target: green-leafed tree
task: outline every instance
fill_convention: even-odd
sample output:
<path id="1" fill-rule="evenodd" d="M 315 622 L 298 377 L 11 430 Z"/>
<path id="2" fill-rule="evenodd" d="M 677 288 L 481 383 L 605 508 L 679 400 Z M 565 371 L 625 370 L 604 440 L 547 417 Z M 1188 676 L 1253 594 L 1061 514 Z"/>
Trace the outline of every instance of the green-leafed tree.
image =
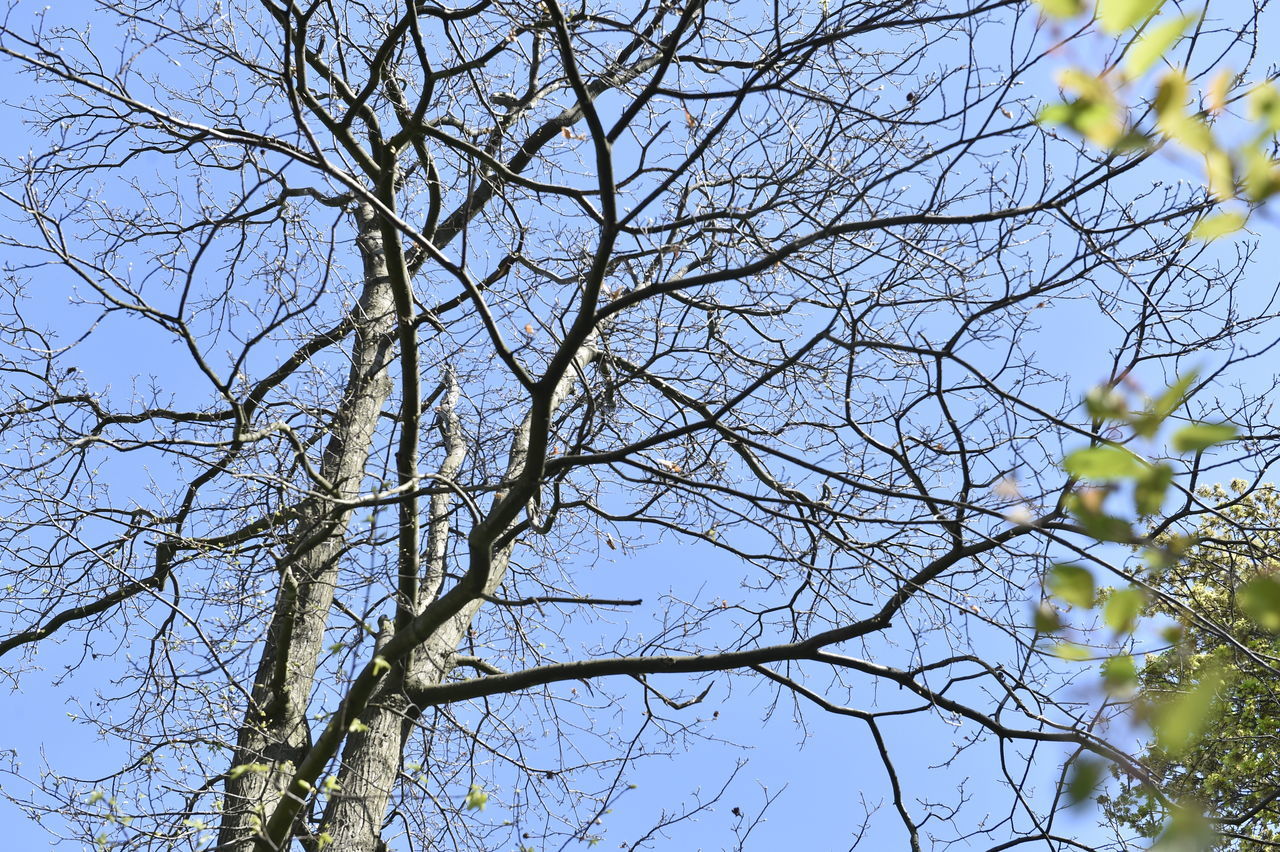
<path id="1" fill-rule="evenodd" d="M 1158 724 L 1160 711 L 1210 681 L 1220 683 L 1203 719 L 1184 735 L 1159 736 L 1152 739 L 1142 758 L 1165 797 L 1201 806 L 1221 834 L 1216 848 L 1260 852 L 1280 843 L 1280 774 L 1276 769 L 1280 751 L 1280 636 L 1271 630 L 1279 587 L 1271 577 L 1280 566 L 1280 493 L 1268 485 L 1253 489 L 1243 480 L 1234 480 L 1228 490 L 1220 486 L 1201 490 L 1200 497 L 1217 505 L 1200 522 L 1198 541 L 1183 560 L 1151 578 L 1157 592 L 1150 612 L 1164 621 L 1171 647 L 1148 656 L 1139 673 L 1138 705 Z M 1148 837 L 1156 837 L 1167 825 L 1168 810 L 1148 787 L 1125 779 L 1117 793 L 1102 800 L 1114 820 Z"/>

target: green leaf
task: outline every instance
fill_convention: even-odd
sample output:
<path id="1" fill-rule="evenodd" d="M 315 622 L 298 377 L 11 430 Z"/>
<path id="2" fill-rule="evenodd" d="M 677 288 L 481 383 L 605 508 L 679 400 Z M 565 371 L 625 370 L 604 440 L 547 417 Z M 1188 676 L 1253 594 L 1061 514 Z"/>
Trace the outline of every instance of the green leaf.
<path id="1" fill-rule="evenodd" d="M 1144 589 L 1132 587 L 1114 590 L 1108 595 L 1103 610 L 1103 621 L 1118 634 L 1132 632 L 1137 618 L 1147 600 Z"/>
<path id="2" fill-rule="evenodd" d="M 1173 479 L 1174 473 L 1169 465 L 1153 465 L 1143 474 L 1137 478 L 1134 492 L 1135 508 L 1140 516 L 1149 516 L 1158 514 L 1162 508 L 1167 490 Z"/>
<path id="3" fill-rule="evenodd" d="M 1189 804 L 1174 804 L 1171 810 L 1171 817 L 1156 844 L 1151 847 L 1151 852 L 1201 852 L 1217 847 L 1219 836 L 1212 824 L 1201 812 L 1199 808 Z"/>
<path id="4" fill-rule="evenodd" d="M 1198 222 L 1191 231 L 1191 238 L 1206 241 L 1211 241 L 1235 232 L 1243 228 L 1247 221 L 1247 215 L 1237 211 L 1229 211 L 1206 217 Z"/>
<path id="5" fill-rule="evenodd" d="M 1075 97 L 1068 102 L 1050 107 L 1040 113 L 1041 123 L 1065 125 L 1101 148 L 1113 148 L 1126 140 L 1126 114 L 1109 80 L 1078 68 L 1065 68 L 1056 76 L 1062 89 Z"/>
<path id="6" fill-rule="evenodd" d="M 483 810 L 487 803 L 488 795 L 479 785 L 472 784 L 464 800 L 464 806 L 469 810 Z"/>
<path id="7" fill-rule="evenodd" d="M 1140 76 L 1148 70 L 1175 44 L 1196 17 L 1192 15 L 1184 15 L 1163 23 L 1143 33 L 1131 46 L 1126 57 L 1127 70 L 1134 77 Z"/>
<path id="8" fill-rule="evenodd" d="M 1118 147 L 1126 138 L 1122 118 L 1116 105 L 1111 102 L 1080 98 L 1070 102 L 1050 105 L 1040 111 L 1036 121 L 1043 125 L 1065 126 L 1102 148 Z"/>
<path id="9" fill-rule="evenodd" d="M 1067 18 L 1081 14 L 1085 9 L 1084 0 L 1035 0 L 1036 4 L 1047 14 L 1054 17 Z"/>
<path id="10" fill-rule="evenodd" d="M 1135 538 L 1131 524 L 1123 519 L 1104 514 L 1095 515 L 1081 515 L 1077 518 L 1086 534 L 1096 540 L 1104 542 L 1133 543 Z"/>
<path id="11" fill-rule="evenodd" d="M 1261 148 L 1261 140 L 1243 148 L 1241 153 L 1244 162 L 1243 187 L 1248 200 L 1255 202 L 1265 201 L 1280 191 L 1280 164 Z"/>
<path id="12" fill-rule="evenodd" d="M 1187 400 L 1187 394 L 1200 375 L 1194 370 L 1185 375 L 1179 376 L 1177 381 L 1169 386 L 1151 405 L 1151 417 L 1156 418 L 1156 429 Z M 1144 434 L 1142 438 L 1149 438 L 1157 433 L 1153 430 L 1148 434 Z"/>
<path id="13" fill-rule="evenodd" d="M 1174 449 L 1180 452 L 1198 452 L 1220 443 L 1233 439 L 1237 434 L 1236 428 L 1230 424 L 1199 423 L 1190 425 L 1177 430 L 1172 436 L 1171 441 Z"/>
<path id="14" fill-rule="evenodd" d="M 1086 757 L 1082 757 L 1072 762 L 1066 784 L 1068 807 L 1076 807 L 1091 800 L 1094 792 L 1101 782 L 1105 771 L 1105 763 L 1099 760 Z"/>
<path id="15" fill-rule="evenodd" d="M 1135 435 L 1141 437 L 1148 438 L 1152 437 L 1158 432 L 1163 419 L 1157 416 L 1149 408 L 1130 418 L 1130 425 Z"/>
<path id="16" fill-rule="evenodd" d="M 1098 0 L 1097 14 L 1100 25 L 1105 32 L 1114 35 L 1132 27 L 1158 12 L 1164 0 Z"/>
<path id="17" fill-rule="evenodd" d="M 1088 569 L 1078 565 L 1060 563 L 1053 565 L 1046 579 L 1046 586 L 1050 593 L 1068 603 L 1085 608 L 1093 607 L 1095 597 L 1095 587 L 1093 575 Z"/>
<path id="18" fill-rule="evenodd" d="M 1280 581 L 1271 576 L 1259 576 L 1242 585 L 1237 593 L 1237 599 L 1242 610 L 1261 627 L 1272 632 L 1280 632 Z"/>
<path id="19" fill-rule="evenodd" d="M 237 765 L 231 768 L 227 774 L 228 778 L 234 780 L 249 772 L 260 773 L 268 772 L 271 768 L 267 764 L 261 763 L 250 763 Z"/>
<path id="20" fill-rule="evenodd" d="M 1142 549 L 1142 559 L 1149 569 L 1157 576 L 1163 573 L 1181 560 L 1195 543 L 1196 539 L 1192 536 L 1174 534 L 1162 540 L 1156 545 L 1149 545 Z"/>
<path id="21" fill-rule="evenodd" d="M 1187 79 L 1181 71 L 1174 70 L 1164 75 L 1158 85 L 1154 101 L 1158 128 L 1168 137 L 1197 152 L 1206 155 L 1217 149 L 1212 132 L 1208 124 L 1199 115 L 1187 113 L 1187 105 L 1190 89 Z"/>
<path id="22" fill-rule="evenodd" d="M 1130 696 L 1136 691 L 1138 684 L 1138 677 L 1136 665 L 1132 656 L 1122 655 L 1110 658 L 1103 663 L 1102 672 L 1104 687 L 1109 694 L 1117 697 L 1126 698 Z"/>
<path id="23" fill-rule="evenodd" d="M 1044 106 L 1037 115 L 1037 122 L 1043 125 L 1068 126 L 1072 123 L 1073 105 L 1069 103 L 1055 103 Z"/>
<path id="24" fill-rule="evenodd" d="M 1108 541 L 1130 543 L 1135 539 L 1131 525 L 1123 519 L 1105 513 L 1090 505 L 1096 500 L 1084 498 L 1102 489 L 1091 489 L 1084 492 L 1076 492 L 1069 495 L 1065 505 L 1073 513 L 1087 535 L 1099 541 Z"/>
<path id="25" fill-rule="evenodd" d="M 1092 653 L 1086 648 L 1077 644 L 1066 642 L 1055 643 L 1051 650 L 1053 654 L 1061 659 L 1076 662 L 1086 661 L 1092 657 Z"/>
<path id="26" fill-rule="evenodd" d="M 373 658 L 373 672 L 375 676 L 378 676 L 385 672 L 391 670 L 391 663 L 379 654 Z"/>
<path id="27" fill-rule="evenodd" d="M 1257 86 L 1249 93 L 1249 118 L 1253 121 L 1261 121 L 1265 123 L 1270 131 L 1280 130 L 1280 90 L 1270 83 L 1264 83 Z"/>
<path id="28" fill-rule="evenodd" d="M 1065 470 L 1074 477 L 1102 482 L 1111 482 L 1136 478 L 1145 472 L 1150 465 L 1128 450 L 1117 446 L 1105 445 L 1086 448 L 1075 451 L 1066 456 L 1063 463 Z"/>
<path id="29" fill-rule="evenodd" d="M 1208 189 L 1215 199 L 1221 201 L 1229 200 L 1235 196 L 1236 184 L 1234 165 L 1229 154 L 1221 149 L 1214 149 L 1206 154 L 1206 168 Z"/>
<path id="30" fill-rule="evenodd" d="M 1036 632 L 1051 634 L 1062 628 L 1062 623 L 1058 612 L 1049 601 L 1043 600 L 1035 609 L 1033 615 L 1033 622 Z"/>
<path id="31" fill-rule="evenodd" d="M 1162 122 L 1174 120 L 1184 115 L 1184 111 L 1189 94 L 1189 84 L 1184 74 L 1176 69 L 1166 74 L 1160 79 L 1155 96 L 1154 105 L 1158 118 Z"/>
<path id="32" fill-rule="evenodd" d="M 1198 738 L 1208 725 L 1212 717 L 1216 696 L 1224 681 L 1222 673 L 1214 668 L 1205 672 L 1199 681 L 1187 692 L 1158 706 L 1151 723 L 1159 746 L 1175 758 L 1185 752 Z"/>
<path id="33" fill-rule="evenodd" d="M 1203 119 L 1196 115 L 1179 114 L 1175 116 L 1166 116 L 1166 122 L 1160 127 L 1169 137 L 1195 152 L 1208 156 L 1218 151 L 1211 129 Z"/>

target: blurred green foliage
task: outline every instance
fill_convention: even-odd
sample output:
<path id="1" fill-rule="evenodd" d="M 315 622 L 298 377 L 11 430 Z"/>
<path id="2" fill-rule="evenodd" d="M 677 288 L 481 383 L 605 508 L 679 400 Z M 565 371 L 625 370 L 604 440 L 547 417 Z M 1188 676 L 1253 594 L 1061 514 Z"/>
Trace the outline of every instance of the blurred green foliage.
<path id="1" fill-rule="evenodd" d="M 1038 118 L 1042 125 L 1067 129 L 1100 148 L 1118 154 L 1149 152 L 1171 144 L 1201 161 L 1208 195 L 1205 214 L 1188 235 L 1196 239 L 1211 240 L 1226 236 L 1246 226 L 1251 210 L 1280 192 L 1280 162 L 1271 154 L 1280 125 L 1280 91 L 1271 80 L 1248 82 L 1224 67 L 1202 80 L 1194 80 L 1174 62 L 1179 41 L 1195 37 L 1203 12 L 1188 14 L 1186 5 L 1156 0 L 1097 0 L 1096 5 L 1079 0 L 1035 0 L 1047 18 L 1080 22 L 1092 15 L 1102 33 L 1117 43 L 1119 59 L 1100 69 L 1067 66 L 1057 72 L 1062 101 L 1045 105 Z"/>
<path id="2" fill-rule="evenodd" d="M 1179 624 L 1181 640 L 1159 653 L 1148 655 L 1139 672 L 1135 707 L 1152 725 L 1155 736 L 1141 757 L 1166 797 L 1198 803 L 1222 831 L 1211 848 L 1258 852 L 1280 845 L 1280 681 L 1275 668 L 1280 660 L 1280 585 L 1274 575 L 1280 568 L 1280 492 L 1267 485 L 1250 491 L 1248 483 L 1238 479 L 1228 487 L 1201 489 L 1199 496 L 1217 507 L 1200 525 L 1197 540 L 1181 562 L 1150 576 L 1155 591 L 1146 614 Z M 1102 799 L 1107 814 L 1149 838 L 1157 836 L 1174 816 L 1149 788 L 1122 777 L 1119 792 Z"/>

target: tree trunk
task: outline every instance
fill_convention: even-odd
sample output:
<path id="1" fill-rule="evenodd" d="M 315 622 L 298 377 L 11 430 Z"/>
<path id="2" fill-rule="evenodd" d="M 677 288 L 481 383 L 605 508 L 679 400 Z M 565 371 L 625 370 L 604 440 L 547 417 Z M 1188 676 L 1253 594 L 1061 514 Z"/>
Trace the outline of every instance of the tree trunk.
<path id="1" fill-rule="evenodd" d="M 322 830 L 331 840 L 331 848 L 345 852 L 379 852 L 384 818 L 400 768 L 407 739 L 423 709 L 411 698 L 417 690 L 441 683 L 453 667 L 456 650 L 484 601 L 478 596 L 416 649 L 407 667 L 386 678 L 360 719 L 362 726 L 349 736 L 344 748 L 337 790 L 331 795 L 322 820 Z M 447 545 L 449 496 L 436 496 L 432 501 L 427 553 L 423 563 L 427 576 L 415 616 L 439 591 Z M 598 355 L 593 338 L 577 351 L 575 361 L 554 390 L 550 407 L 552 414 L 564 403 L 583 368 Z M 528 458 L 531 423 L 527 416 L 514 436 L 506 471 L 507 483 L 521 475 Z M 493 554 L 492 567 L 483 593 L 490 596 L 499 588 L 505 576 L 511 551 L 510 544 Z M 461 462 L 462 450 L 452 443 L 446 431 L 446 445 L 451 447 L 439 473 L 448 478 Z M 390 637 L 391 621 L 384 622 L 381 642 Z M 495 495 L 494 506 L 503 501 L 505 489 Z"/>
<path id="2" fill-rule="evenodd" d="M 218 848 L 230 852 L 252 852 L 255 836 L 265 815 L 272 811 L 292 773 L 292 767 L 311 746 L 306 717 L 338 576 L 350 511 L 333 509 L 335 501 L 349 500 L 359 493 L 379 415 L 391 392 L 393 382 L 387 372 L 394 340 L 395 314 L 378 216 L 371 207 L 361 204 L 356 213 L 357 241 L 363 262 L 364 283 L 358 309 L 349 377 L 321 462 L 319 474 L 333 487 L 333 497 L 314 497 L 303 512 L 286 558 L 282 561 L 280 585 L 252 693 L 253 703 L 246 709 L 231 770 L 225 782 L 226 796 Z"/>

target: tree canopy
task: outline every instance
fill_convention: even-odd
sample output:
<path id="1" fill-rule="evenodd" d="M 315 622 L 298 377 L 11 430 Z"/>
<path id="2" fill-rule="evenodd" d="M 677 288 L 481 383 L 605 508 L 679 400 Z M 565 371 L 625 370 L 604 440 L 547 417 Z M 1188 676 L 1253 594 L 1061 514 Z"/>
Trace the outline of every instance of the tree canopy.
<path id="1" fill-rule="evenodd" d="M 1152 597 L 1152 612 L 1173 622 L 1167 630 L 1172 646 L 1147 658 L 1140 672 L 1140 706 L 1158 708 L 1162 702 L 1196 692 L 1207 679 L 1220 684 L 1200 732 L 1183 742 L 1154 739 L 1141 760 L 1152 773 L 1157 784 L 1144 786 L 1127 779 L 1118 793 L 1103 800 L 1109 815 L 1153 838 L 1163 827 L 1168 805 L 1152 793 L 1158 789 L 1179 800 L 1195 801 L 1216 819 L 1222 835 L 1215 849 L 1260 850 L 1273 847 L 1278 837 L 1280 788 L 1276 782 L 1277 728 L 1276 625 L 1271 614 L 1275 611 L 1280 499 L 1274 488 L 1236 479 L 1229 490 L 1220 485 L 1202 489 L 1199 495 L 1218 504 L 1217 511 L 1206 515 L 1198 530 L 1198 541 L 1183 560 L 1150 578 L 1162 594 Z"/>
<path id="2" fill-rule="evenodd" d="M 1086 682 L 1101 658 L 1128 655 L 1071 588 L 1071 559 L 1119 586 L 1145 577 L 1100 503 L 1131 477 L 1153 542 L 1194 528 L 1216 504 L 1194 488 L 1217 465 L 1267 467 L 1269 389 L 1253 367 L 1274 338 L 1274 279 L 1248 279 L 1256 243 L 1206 243 L 1188 236 L 1223 200 L 1155 146 L 1106 149 L 1039 121 L 1063 49 L 1096 45 L 1091 23 L 1071 30 L 1023 0 L 507 3 L 106 0 L 33 13 L 15 5 L 0 25 L 0 54 L 16 80 L 4 113 L 31 135 L 2 161 L 4 303 L 0 310 L 2 674 L 20 693 L 53 660 L 79 723 L 102 737 L 112 771 L 90 779 L 58 766 L 12 767 L 3 792 L 59 837 L 112 849 L 321 850 L 679 848 L 719 797 L 636 805 L 630 835 L 610 834 L 611 810 L 644 764 L 663 762 L 683 781 L 730 789 L 684 753 L 721 738 L 751 744 L 755 723 L 724 734 L 719 714 L 751 690 L 769 690 L 774 725 L 830 714 L 865 736 L 871 758 L 846 785 L 871 805 L 825 816 L 853 846 L 1065 849 L 1105 845 L 1062 824 L 1095 759 L 1172 801 L 1111 725 L 1128 705 Z M 1250 74 L 1260 10 L 1179 32 L 1170 43 L 1187 86 L 1202 86 L 1225 64 Z M 1111 477 L 1116 460 L 1163 453 L 1156 434 L 1167 420 L 1236 424 L 1159 464 Z M 770 818 L 806 840 L 804 803 L 771 798 Z M 715 843 L 746 849 L 763 815 L 731 807 L 737 827 Z M 1144 399 L 1121 430 L 1104 403 L 1120 392 Z M 1157 135 L 1161 113 L 1134 119 Z"/>

